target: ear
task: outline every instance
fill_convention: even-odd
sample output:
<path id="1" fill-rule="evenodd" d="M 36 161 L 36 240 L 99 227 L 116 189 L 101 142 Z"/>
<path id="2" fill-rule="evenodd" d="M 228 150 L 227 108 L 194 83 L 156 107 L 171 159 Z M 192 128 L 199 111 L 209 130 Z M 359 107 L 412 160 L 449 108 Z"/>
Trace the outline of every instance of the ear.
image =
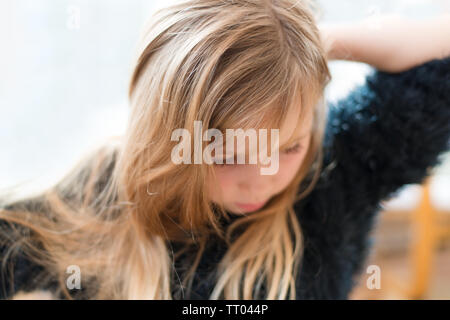
<path id="1" fill-rule="evenodd" d="M 26 292 L 20 291 L 13 296 L 11 300 L 57 300 L 55 296 L 49 291 L 43 290 L 35 290 L 37 291 Z"/>

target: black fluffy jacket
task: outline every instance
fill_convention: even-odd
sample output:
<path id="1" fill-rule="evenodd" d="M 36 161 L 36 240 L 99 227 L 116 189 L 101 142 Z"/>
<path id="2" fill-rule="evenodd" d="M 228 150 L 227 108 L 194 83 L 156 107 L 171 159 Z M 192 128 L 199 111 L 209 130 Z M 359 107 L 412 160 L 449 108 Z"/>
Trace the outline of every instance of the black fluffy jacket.
<path id="1" fill-rule="evenodd" d="M 303 234 L 304 250 L 296 285 L 297 299 L 347 299 L 352 289 L 363 277 L 364 267 L 372 246 L 372 231 L 382 207 L 380 202 L 396 195 L 404 185 L 422 183 L 434 167 L 442 162 L 443 156 L 450 148 L 450 58 L 436 59 L 400 73 L 386 73 L 375 69 L 367 76 L 364 84 L 357 86 L 344 98 L 330 104 L 324 145 L 323 171 L 316 186 L 309 195 L 294 205 Z M 41 288 L 38 274 L 45 269 L 19 254 L 5 264 L 0 277 L 0 298 L 7 299 L 20 290 L 28 291 Z M 197 269 L 193 283 L 193 292 L 191 296 L 183 296 L 175 277 L 172 281 L 174 299 L 208 299 L 214 286 L 213 271 L 227 249 L 222 240 L 213 238 L 208 244 Z M 181 260 L 176 262 L 175 267 L 183 271 L 190 262 Z M 0 262 L 4 259 L 8 246 L 7 241 L 0 249 Z M 6 233 L 7 224 L 0 222 L 0 235 Z M 75 298 L 90 298 L 83 295 L 81 291 L 73 294 Z"/>

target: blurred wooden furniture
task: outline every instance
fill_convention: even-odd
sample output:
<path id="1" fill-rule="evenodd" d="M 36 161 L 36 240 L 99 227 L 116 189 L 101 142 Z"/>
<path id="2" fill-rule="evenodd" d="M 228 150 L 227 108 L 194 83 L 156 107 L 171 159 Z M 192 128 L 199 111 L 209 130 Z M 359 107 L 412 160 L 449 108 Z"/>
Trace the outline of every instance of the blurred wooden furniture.
<path id="1" fill-rule="evenodd" d="M 441 217 L 450 215 L 450 208 L 447 204 L 444 208 L 440 208 L 433 201 L 433 191 L 432 184 L 433 180 L 437 176 L 429 176 L 420 187 L 420 193 L 417 189 L 409 190 L 408 196 L 399 203 L 395 202 L 401 198 L 394 199 L 391 207 L 387 201 L 384 214 L 390 214 L 395 215 L 401 213 L 401 217 L 405 217 L 411 228 L 411 233 L 410 242 L 408 245 L 408 253 L 409 267 L 408 271 L 409 279 L 398 280 L 400 278 L 389 271 L 385 275 L 388 280 L 386 282 L 390 290 L 397 293 L 393 294 L 406 299 L 425 299 L 429 288 L 433 272 L 433 265 L 439 244 L 446 239 L 450 239 L 450 223 L 443 224 Z M 437 189 L 442 190 L 447 201 L 450 200 L 450 179 Z"/>
<path id="2" fill-rule="evenodd" d="M 432 272 L 432 268 L 434 255 L 437 246 L 441 240 L 450 237 L 450 226 L 440 224 L 437 218 L 441 210 L 435 208 L 432 203 L 430 187 L 432 177 L 429 177 L 423 184 L 422 198 L 418 206 L 413 212 L 412 220 L 413 234 L 413 242 L 411 246 L 411 255 L 412 273 L 411 286 L 406 293 L 410 299 L 419 299 L 423 298 L 428 288 Z M 449 198 L 450 196 L 450 188 L 449 190 Z"/>

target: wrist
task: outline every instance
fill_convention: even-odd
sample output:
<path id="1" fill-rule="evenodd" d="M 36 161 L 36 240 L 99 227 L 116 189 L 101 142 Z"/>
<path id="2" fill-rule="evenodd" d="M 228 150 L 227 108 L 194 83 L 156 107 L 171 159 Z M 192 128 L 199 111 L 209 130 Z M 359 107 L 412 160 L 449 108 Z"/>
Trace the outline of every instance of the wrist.
<path id="1" fill-rule="evenodd" d="M 357 60 L 357 56 L 355 53 L 350 41 L 345 37 L 346 31 L 348 34 L 347 26 L 341 24 L 339 25 L 323 25 L 320 27 L 323 46 L 325 51 L 327 55 L 327 60 Z"/>

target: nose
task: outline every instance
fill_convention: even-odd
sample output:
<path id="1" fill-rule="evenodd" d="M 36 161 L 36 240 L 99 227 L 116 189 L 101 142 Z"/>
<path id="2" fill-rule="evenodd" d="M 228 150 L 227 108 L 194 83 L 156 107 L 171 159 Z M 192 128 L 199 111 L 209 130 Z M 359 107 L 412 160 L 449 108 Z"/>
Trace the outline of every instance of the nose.
<path id="1" fill-rule="evenodd" d="M 262 165 L 256 164 L 242 164 L 239 172 L 239 176 L 238 189 L 242 192 L 242 196 L 248 199 L 248 203 L 255 203 L 267 200 L 267 195 L 268 197 L 270 193 L 270 189 L 273 184 L 273 176 L 269 175 L 262 175 L 260 169 Z"/>

